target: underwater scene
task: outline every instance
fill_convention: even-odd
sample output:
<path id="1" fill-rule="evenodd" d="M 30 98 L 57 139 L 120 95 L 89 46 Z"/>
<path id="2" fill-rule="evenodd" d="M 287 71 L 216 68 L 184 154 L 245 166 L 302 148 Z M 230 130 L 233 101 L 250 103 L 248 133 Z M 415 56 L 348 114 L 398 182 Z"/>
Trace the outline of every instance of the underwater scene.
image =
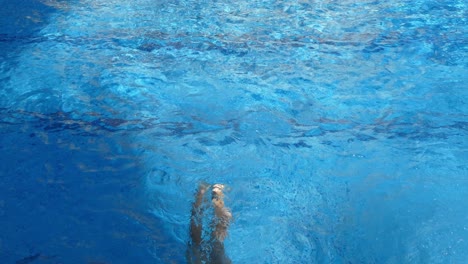
<path id="1" fill-rule="evenodd" d="M 0 263 L 79 263 L 94 264 L 125 263 L 279 263 L 395 264 L 410 263 L 468 263 L 468 34 L 466 1 L 450 0 L 238 0 L 0 0 Z"/>

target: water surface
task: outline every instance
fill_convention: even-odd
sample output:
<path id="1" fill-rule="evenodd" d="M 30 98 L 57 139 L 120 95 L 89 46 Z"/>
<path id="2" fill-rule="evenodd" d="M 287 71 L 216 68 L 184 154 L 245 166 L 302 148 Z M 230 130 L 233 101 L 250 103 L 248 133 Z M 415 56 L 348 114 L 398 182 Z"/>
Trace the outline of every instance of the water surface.
<path id="1" fill-rule="evenodd" d="M 466 6 L 463 1 L 228 1 L 81 0 L 69 1 L 37 0 L 1 1 L 0 15 L 0 226 L 0 262 L 11 263 L 40 253 L 37 263 L 184 263 L 191 201 L 198 182 L 222 182 L 229 186 L 226 203 L 235 215 L 225 249 L 234 263 L 464 263 L 468 251 L 467 88 Z"/>

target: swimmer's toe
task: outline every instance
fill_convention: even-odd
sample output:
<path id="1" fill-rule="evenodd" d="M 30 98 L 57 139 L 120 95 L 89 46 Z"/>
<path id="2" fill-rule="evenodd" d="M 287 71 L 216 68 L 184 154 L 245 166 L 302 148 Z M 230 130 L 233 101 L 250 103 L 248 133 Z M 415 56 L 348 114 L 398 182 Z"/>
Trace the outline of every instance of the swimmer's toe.
<path id="1" fill-rule="evenodd" d="M 213 189 L 217 188 L 223 190 L 225 186 L 222 184 L 216 183 L 218 184 L 214 184 L 213 187 Z"/>
<path id="2" fill-rule="evenodd" d="M 202 194 L 206 192 L 206 191 L 210 186 L 209 184 L 205 182 L 201 182 L 198 187 L 198 193 L 201 193 Z"/>
<path id="3" fill-rule="evenodd" d="M 223 194 L 223 192 L 224 188 L 225 188 L 223 184 L 215 184 L 214 186 L 213 184 L 212 192 L 213 196 L 222 196 Z"/>

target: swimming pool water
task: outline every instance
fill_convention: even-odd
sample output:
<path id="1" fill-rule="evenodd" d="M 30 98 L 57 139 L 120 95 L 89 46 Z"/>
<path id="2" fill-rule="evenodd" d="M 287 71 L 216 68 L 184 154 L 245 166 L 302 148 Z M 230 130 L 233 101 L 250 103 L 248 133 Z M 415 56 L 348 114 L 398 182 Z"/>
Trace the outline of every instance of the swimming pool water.
<path id="1" fill-rule="evenodd" d="M 198 182 L 225 183 L 228 187 L 226 202 L 234 216 L 225 245 L 232 263 L 464 263 L 468 257 L 468 143 L 466 5 L 465 1 L 378 1 L 297 1 L 257 0 L 245 1 L 69 0 L 0 0 L 0 263 L 79 263 L 184 263 L 191 204 Z"/>

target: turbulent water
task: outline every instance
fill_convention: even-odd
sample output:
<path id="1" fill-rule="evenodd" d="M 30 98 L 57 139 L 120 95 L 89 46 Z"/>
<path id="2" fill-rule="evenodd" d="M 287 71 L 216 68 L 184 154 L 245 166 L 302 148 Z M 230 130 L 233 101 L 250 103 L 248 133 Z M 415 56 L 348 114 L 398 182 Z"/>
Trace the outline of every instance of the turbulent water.
<path id="1" fill-rule="evenodd" d="M 1 0 L 0 22 L 0 263 L 87 263 L 185 263 L 191 202 L 199 182 L 227 184 L 226 203 L 235 215 L 224 247 L 233 263 L 464 263 L 468 257 L 468 132 L 467 9 L 464 1 L 379 1 L 297 1 L 78 0 Z"/>

